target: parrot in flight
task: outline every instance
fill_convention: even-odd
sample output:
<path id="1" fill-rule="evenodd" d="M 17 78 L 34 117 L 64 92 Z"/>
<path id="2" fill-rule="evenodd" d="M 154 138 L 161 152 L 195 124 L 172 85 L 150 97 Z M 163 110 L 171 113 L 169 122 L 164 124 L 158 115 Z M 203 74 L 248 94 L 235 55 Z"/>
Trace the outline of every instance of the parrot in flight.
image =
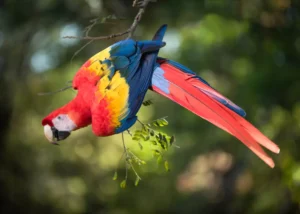
<path id="1" fill-rule="evenodd" d="M 97 136 L 108 136 L 124 132 L 130 128 L 138 120 L 136 115 L 139 110 L 148 89 L 166 97 L 190 111 L 236 137 L 268 165 L 273 168 L 275 166 L 274 161 L 264 152 L 261 145 L 275 153 L 279 153 L 280 148 L 244 118 L 246 114 L 244 110 L 222 95 L 207 82 L 185 66 L 171 60 L 158 57 L 159 49 L 166 45 L 162 41 L 168 25 L 162 25 L 154 36 L 152 40 L 146 41 L 136 41 L 132 39 L 123 40 L 116 43 L 96 54 L 83 64 L 73 78 L 72 85 L 73 89 L 78 91 L 76 97 L 68 103 L 52 112 L 42 120 L 45 136 L 52 144 L 65 139 L 75 130 L 91 125 L 93 133 Z"/>

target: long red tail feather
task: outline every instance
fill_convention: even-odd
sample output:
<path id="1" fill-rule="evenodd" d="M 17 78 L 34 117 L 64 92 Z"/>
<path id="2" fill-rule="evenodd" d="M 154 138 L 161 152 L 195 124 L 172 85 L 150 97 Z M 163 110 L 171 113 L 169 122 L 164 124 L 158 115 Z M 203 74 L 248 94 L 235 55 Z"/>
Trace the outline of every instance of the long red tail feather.
<path id="1" fill-rule="evenodd" d="M 153 91 L 165 96 L 199 116 L 231 134 L 241 141 L 243 143 L 268 165 L 273 168 L 275 165 L 273 161 L 264 151 L 260 146 L 261 145 L 275 153 L 279 153 L 280 150 L 278 146 L 270 140 L 251 124 L 242 117 L 221 103 L 211 97 L 210 94 L 217 94 L 221 96 L 219 93 L 198 79 L 193 77 L 190 73 L 185 72 L 165 61 L 154 71 L 153 81 L 154 80 L 162 84 L 152 84 Z"/>

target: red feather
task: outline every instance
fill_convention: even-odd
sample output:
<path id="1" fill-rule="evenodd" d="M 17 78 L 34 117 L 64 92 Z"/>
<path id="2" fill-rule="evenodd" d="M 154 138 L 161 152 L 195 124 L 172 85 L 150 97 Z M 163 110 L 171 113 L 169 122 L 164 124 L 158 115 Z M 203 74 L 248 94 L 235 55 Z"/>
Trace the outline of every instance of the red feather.
<path id="1" fill-rule="evenodd" d="M 153 86 L 153 90 L 160 94 L 165 96 L 199 116 L 231 134 L 242 142 L 268 165 L 273 168 L 275 164 L 271 158 L 266 154 L 259 144 L 265 147 L 275 153 L 279 153 L 280 150 L 278 146 L 270 140 L 251 124 L 242 117 L 231 110 L 208 95 L 205 91 L 208 91 L 212 93 L 219 93 L 196 78 L 191 78 L 191 74 L 186 73 L 171 65 L 163 61 L 160 67 L 164 72 L 163 77 L 164 81 L 168 81 L 169 85 L 168 89 L 170 93 L 168 94 L 156 86 Z"/>

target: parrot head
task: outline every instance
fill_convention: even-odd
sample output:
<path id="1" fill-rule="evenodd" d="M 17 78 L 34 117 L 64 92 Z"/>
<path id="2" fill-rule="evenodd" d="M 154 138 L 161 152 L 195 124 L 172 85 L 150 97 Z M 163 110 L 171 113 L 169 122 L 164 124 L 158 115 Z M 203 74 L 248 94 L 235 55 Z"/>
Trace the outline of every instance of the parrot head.
<path id="1" fill-rule="evenodd" d="M 66 105 L 62 107 L 57 109 L 51 113 L 42 120 L 42 124 L 44 128 L 44 133 L 47 139 L 53 144 L 58 144 L 57 142 L 65 139 L 70 136 L 71 132 L 88 125 L 91 123 L 91 119 L 90 110 L 88 107 L 82 105 L 79 99 L 75 99 Z"/>
<path id="2" fill-rule="evenodd" d="M 54 111 L 54 112 L 50 114 L 45 118 L 43 119 L 42 124 L 44 127 L 44 133 L 46 137 L 51 143 L 56 144 L 58 140 L 59 141 L 66 139 L 69 135 L 70 137 L 71 132 L 77 128 L 77 126 L 75 123 L 68 114 L 65 114 L 58 111 Z"/>

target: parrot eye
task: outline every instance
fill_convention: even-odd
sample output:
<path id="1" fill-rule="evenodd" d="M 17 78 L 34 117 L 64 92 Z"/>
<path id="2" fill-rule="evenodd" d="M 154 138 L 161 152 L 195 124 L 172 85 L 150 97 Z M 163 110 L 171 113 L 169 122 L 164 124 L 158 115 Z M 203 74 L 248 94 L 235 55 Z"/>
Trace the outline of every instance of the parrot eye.
<path id="1" fill-rule="evenodd" d="M 75 130 L 76 126 L 76 124 L 71 120 L 67 114 L 59 114 L 52 120 L 53 126 L 53 131 L 52 129 L 53 135 L 54 137 L 61 140 L 67 137 L 67 133 L 69 133 L 74 130 Z M 67 132 L 63 134 L 62 134 L 63 132 Z"/>

